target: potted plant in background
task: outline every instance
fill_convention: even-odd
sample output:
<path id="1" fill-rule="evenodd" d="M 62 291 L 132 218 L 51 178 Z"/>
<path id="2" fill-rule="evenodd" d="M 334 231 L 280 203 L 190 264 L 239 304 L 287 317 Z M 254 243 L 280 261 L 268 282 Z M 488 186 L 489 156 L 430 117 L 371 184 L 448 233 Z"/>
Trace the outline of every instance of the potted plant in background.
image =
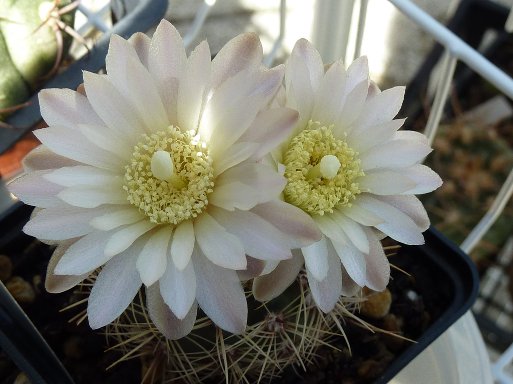
<path id="1" fill-rule="evenodd" d="M 412 276 L 397 274 L 389 291 L 390 264 L 384 252 L 395 253 L 396 244 L 381 245 L 385 235 L 410 245 L 420 245 L 430 220 L 414 194 L 430 192 L 442 183 L 435 172 L 417 163 L 431 151 L 421 133 L 398 131 L 403 121 L 394 119 L 402 103 L 403 87 L 382 91 L 370 81 L 364 57 L 346 68 L 338 61 L 325 70 L 317 52 L 305 39 L 298 42 L 285 66 L 266 69 L 261 66 L 262 52 L 257 35 L 245 33 L 229 42 L 211 63 L 208 46 L 204 41 L 187 57 L 180 37 L 171 24 L 162 21 L 152 39 L 139 35 L 127 41 L 113 36 L 106 61 L 107 76 L 84 72 L 84 92 L 51 89 L 40 94 L 41 111 L 50 127 L 34 132 L 43 144 L 25 158 L 25 174 L 11 184 L 9 189 L 26 203 L 38 207 L 23 231 L 57 247 L 49 261 L 45 286 L 51 292 L 61 292 L 80 284 L 86 296 L 88 324 L 95 329 L 102 327 L 126 354 L 120 360 L 135 356 L 144 358 L 143 381 L 184 380 L 192 383 L 223 378 L 228 382 L 268 381 L 289 369 L 312 371 L 335 378 L 349 373 L 340 369 L 350 361 L 344 350 L 346 331 L 360 338 L 379 327 L 408 336 L 407 306 L 430 306 L 429 301 L 444 301 L 443 307 L 429 314 L 421 308 L 417 325 L 425 327 L 440 315 L 428 338 L 418 344 L 423 348 L 442 331 L 440 319 L 447 328 L 469 305 L 476 288 L 467 282 L 476 276 L 464 258 L 430 262 L 436 252 L 458 253 L 431 231 L 425 246 L 403 248 L 393 262 L 410 269 Z M 357 370 L 358 380 L 374 380 L 376 376 L 366 375 L 386 351 L 366 351 Z M 437 279 L 447 277 L 434 297 L 419 290 L 427 285 L 416 269 L 420 266 Z M 387 340 L 397 352 L 408 343 Z M 366 321 L 377 317 L 376 326 L 358 318 L 360 309 Z M 387 316 L 394 305 L 405 311 Z M 356 342 L 350 339 L 347 346 L 357 352 Z M 328 365 L 328 359 L 345 363 Z M 424 256 L 417 263 L 413 254 Z"/>

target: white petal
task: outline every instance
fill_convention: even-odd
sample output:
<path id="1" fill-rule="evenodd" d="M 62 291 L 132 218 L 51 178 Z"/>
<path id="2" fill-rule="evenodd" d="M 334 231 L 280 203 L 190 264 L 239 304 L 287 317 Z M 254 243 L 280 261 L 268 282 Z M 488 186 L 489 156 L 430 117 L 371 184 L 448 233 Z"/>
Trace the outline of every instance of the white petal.
<path id="1" fill-rule="evenodd" d="M 423 205 L 417 197 L 409 195 L 405 195 L 401 196 L 376 196 L 377 199 L 382 201 L 396 208 L 405 214 L 413 220 L 419 229 L 422 232 L 428 229 L 430 225 L 430 221 L 426 211 Z"/>
<path id="2" fill-rule="evenodd" d="M 341 294 L 347 297 L 351 297 L 356 295 L 362 288 L 356 283 L 351 278 L 343 266 L 342 266 L 341 270 L 342 274 L 342 289 Z"/>
<path id="3" fill-rule="evenodd" d="M 289 241 L 287 237 L 279 231 L 272 225 L 256 214 L 248 211 L 244 211 L 236 210 L 232 212 L 217 208 L 213 208 L 209 212 L 219 224 L 221 224 L 227 231 L 236 236 L 243 246 L 246 254 L 255 258 L 263 260 L 281 260 L 290 258 L 292 256 L 288 245 Z"/>
<path id="4" fill-rule="evenodd" d="M 81 124 L 77 126 L 80 133 L 90 142 L 102 149 L 115 155 L 128 163 L 131 157 L 133 150 L 133 143 L 129 142 L 125 137 L 107 128 L 98 126 Z"/>
<path id="5" fill-rule="evenodd" d="M 135 266 L 137 257 L 141 248 L 140 244 L 131 248 L 115 257 L 106 264 L 99 274 L 89 295 L 88 302 L 87 312 L 90 328 L 97 329 L 108 324 L 117 318 L 126 309 L 137 293 L 142 284 Z"/>
<path id="6" fill-rule="evenodd" d="M 360 114 L 363 108 L 368 92 L 368 81 L 365 80 L 360 83 L 344 97 L 341 110 L 338 116 L 336 116 L 334 132 L 336 137 L 342 137 L 344 133 L 348 132 L 350 127 Z"/>
<path id="7" fill-rule="evenodd" d="M 409 178 L 415 182 L 416 186 L 410 190 L 406 191 L 406 193 L 411 194 L 419 194 L 428 193 L 438 188 L 443 184 L 442 180 L 437 173 L 428 167 L 421 164 L 417 164 L 413 166 L 405 169 L 402 169 L 403 175 Z"/>
<path id="8" fill-rule="evenodd" d="M 263 52 L 261 44 L 257 34 L 253 33 L 245 33 L 237 36 L 224 45 L 212 61 L 212 87 L 216 88 L 222 83 L 239 72 L 246 69 L 255 69 L 261 64 Z"/>
<path id="9" fill-rule="evenodd" d="M 246 259 L 243 246 L 237 237 L 227 232 L 225 228 L 220 225 L 214 218 L 204 211 L 194 222 L 194 229 L 197 242 L 201 250 L 208 259 L 218 266 L 231 269 L 246 269 Z"/>
<path id="10" fill-rule="evenodd" d="M 386 90 L 368 99 L 365 104 L 359 118 L 354 125 L 356 127 L 366 127 L 381 124 L 391 120 L 396 116 L 400 109 L 404 98 L 405 87 L 401 86 L 397 86 Z"/>
<path id="11" fill-rule="evenodd" d="M 74 239 L 61 242 L 54 251 L 48 263 L 45 281 L 45 289 L 51 293 L 61 293 L 74 287 L 85 279 L 90 273 L 86 273 L 81 275 L 56 275 L 54 272 L 55 267 L 65 252 L 76 240 Z"/>
<path id="12" fill-rule="evenodd" d="M 361 252 L 365 253 L 369 253 L 369 244 L 364 230 L 360 224 L 350 219 L 345 215 L 340 213 L 339 211 L 336 211 L 332 214 L 335 220 L 340 226 L 352 244 L 356 246 Z"/>
<path id="13" fill-rule="evenodd" d="M 375 227 L 387 235 L 405 244 L 414 245 L 423 244 L 424 240 L 421 231 L 417 225 L 409 216 L 390 204 L 364 194 L 360 194 L 358 197 L 358 205 L 359 205 L 375 214 L 385 220 L 385 222 L 377 225 Z"/>
<path id="14" fill-rule="evenodd" d="M 194 270 L 193 263 L 189 263 L 182 271 L 178 270 L 170 258 L 169 258 L 165 272 L 159 280 L 160 292 L 164 301 L 175 315 L 178 319 L 184 319 L 188 313 L 195 300 L 196 294 L 196 276 Z"/>
<path id="15" fill-rule="evenodd" d="M 44 170 L 69 166 L 73 166 L 79 164 L 75 161 L 62 156 L 56 154 L 51 151 L 43 145 L 39 145 L 27 154 L 22 161 L 23 169 L 27 172 L 38 170 Z"/>
<path id="16" fill-rule="evenodd" d="M 402 169 L 397 172 L 386 169 L 378 169 L 369 171 L 363 176 L 356 180 L 361 191 L 371 193 L 377 195 L 391 195 L 400 194 L 412 190 L 417 186 L 416 182 L 405 175 Z"/>
<path id="17" fill-rule="evenodd" d="M 188 59 L 186 68 L 180 79 L 180 83 L 178 91 L 177 108 L 177 118 L 179 127 L 183 130 L 196 130 L 198 126 L 203 105 L 209 88 L 211 75 L 210 48 L 205 40 L 194 49 Z M 207 140 L 207 138 L 202 136 L 202 139 Z"/>
<path id="18" fill-rule="evenodd" d="M 151 285 L 161 278 L 166 269 L 167 263 L 168 247 L 172 232 L 172 227 L 164 225 L 154 232 L 149 234 L 149 240 L 147 241 L 137 259 L 136 266 L 140 276 L 141 281 L 147 286 Z"/>
<path id="19" fill-rule="evenodd" d="M 178 270 L 184 270 L 189 263 L 193 250 L 195 242 L 195 235 L 192 220 L 186 220 L 178 225 L 175 229 L 170 248 L 170 254 L 175 265 Z"/>
<path id="20" fill-rule="evenodd" d="M 95 230 L 89 225 L 89 221 L 93 218 L 106 212 L 108 208 L 102 207 L 91 209 L 85 209 L 69 206 L 63 206 L 63 207 L 43 209 L 24 226 L 23 231 L 31 236 L 47 240 L 63 240 L 83 236 Z"/>
<path id="21" fill-rule="evenodd" d="M 256 206 L 260 202 L 261 197 L 258 191 L 251 187 L 240 182 L 234 182 L 221 185 L 216 185 L 213 192 L 208 196 L 209 204 L 225 209 L 230 210 L 239 209 L 244 210 L 248 210 Z"/>
<path id="22" fill-rule="evenodd" d="M 60 260 L 55 268 L 54 273 L 61 275 L 79 275 L 91 272 L 111 259 L 111 257 L 104 254 L 104 248 L 112 233 L 108 232 L 93 232 L 78 240 L 78 241 L 69 247 Z"/>
<path id="23" fill-rule="evenodd" d="M 54 170 L 44 175 L 44 178 L 56 184 L 66 187 L 81 185 L 93 185 L 100 186 L 111 181 L 114 178 L 119 177 L 116 173 L 98 168 L 89 166 L 77 165 L 79 166 L 64 167 Z"/>
<path id="24" fill-rule="evenodd" d="M 269 301 L 281 295 L 296 279 L 303 265 L 303 258 L 299 252 L 295 251 L 294 250 L 292 259 L 281 261 L 273 271 L 262 276 L 256 277 L 253 281 L 252 289 L 254 298 L 259 301 Z"/>
<path id="25" fill-rule="evenodd" d="M 111 212 L 105 214 L 97 217 L 93 219 L 89 222 L 90 226 L 96 229 L 103 231 L 108 231 L 119 227 L 125 225 L 132 224 L 141 220 L 145 218 L 135 207 L 131 206 L 123 206 L 119 208 L 117 207 L 112 207 Z"/>
<path id="26" fill-rule="evenodd" d="M 323 234 L 330 239 L 340 242 L 345 243 L 349 241 L 345 233 L 333 215 L 326 214 L 324 215 L 317 215 L 313 216 L 316 223 Z"/>
<path id="27" fill-rule="evenodd" d="M 377 168 L 406 168 L 420 161 L 429 154 L 432 150 L 428 145 L 420 142 L 414 142 L 407 140 L 392 140 L 368 151 L 360 154 L 361 164 L 362 169 L 366 171 Z"/>
<path id="28" fill-rule="evenodd" d="M 327 246 L 328 248 L 328 270 L 326 278 L 321 281 L 317 280 L 307 268 L 307 276 L 312 296 L 319 309 L 325 313 L 332 311 L 339 299 L 342 291 L 342 278 L 340 260 L 329 241 L 328 242 Z"/>
<path id="29" fill-rule="evenodd" d="M 113 233 L 105 246 L 104 252 L 106 257 L 111 257 L 120 253 L 127 249 L 140 237 L 153 228 L 158 225 L 153 223 L 148 220 L 142 220 L 142 221 L 129 225 Z"/>
<path id="30" fill-rule="evenodd" d="M 56 196 L 64 188 L 47 180 L 43 177 L 50 172 L 44 169 L 43 171 L 35 171 L 28 174 L 24 174 L 10 182 L 8 186 L 9 191 L 12 193 L 26 204 L 43 208 L 48 208 L 62 206 L 63 204 L 61 200 Z"/>
<path id="31" fill-rule="evenodd" d="M 266 265 L 266 262 L 249 256 L 247 256 L 247 266 L 245 270 L 241 270 L 237 271 L 238 276 L 241 281 L 247 281 L 253 279 L 258 276 L 261 275 Z"/>
<path id="32" fill-rule="evenodd" d="M 279 200 L 275 200 L 263 204 L 259 204 L 251 210 L 276 227 L 280 231 L 290 237 L 289 246 L 292 248 L 300 248 L 311 244 L 319 240 L 322 236 L 315 222 L 310 216 L 300 209 L 292 205 Z"/>
<path id="33" fill-rule="evenodd" d="M 139 59 L 144 66 L 148 68 L 149 52 L 151 40 L 147 35 L 141 32 L 136 32 L 127 40 L 132 46 L 137 54 Z"/>
<path id="34" fill-rule="evenodd" d="M 328 263 L 328 256 L 327 239 L 323 236 L 319 241 L 309 246 L 301 248 L 302 253 L 305 260 L 305 266 L 307 270 L 316 279 L 320 281 L 324 280 L 327 275 L 329 266 Z"/>
<path id="35" fill-rule="evenodd" d="M 310 42 L 305 39 L 299 39 L 296 43 L 288 60 L 287 67 L 293 67 L 299 63 L 304 63 L 308 70 L 309 78 L 312 91 L 315 94 L 320 84 L 322 77 L 324 74 L 324 66 L 320 55 Z M 289 69 L 287 69 L 286 80 L 286 86 L 290 86 L 290 82 L 301 82 L 305 80 L 301 78 L 295 79 L 288 73 Z"/>
<path id="36" fill-rule="evenodd" d="M 323 125 L 330 125 L 336 122 L 341 113 L 344 101 L 345 91 L 346 72 L 341 61 L 338 61 L 332 64 L 324 76 L 319 87 L 312 113 L 312 120 L 318 121 Z"/>
<path id="37" fill-rule="evenodd" d="M 346 90 L 350 91 L 355 88 L 355 86 L 363 81 L 368 81 L 369 77 L 369 71 L 368 60 L 366 56 L 361 56 L 353 61 L 347 69 L 347 75 Z"/>
<path id="38" fill-rule="evenodd" d="M 356 222 L 361 224 L 365 226 L 375 226 L 384 222 L 385 220 L 368 210 L 359 205 L 358 204 L 358 197 L 355 202 L 349 207 L 345 207 L 337 209 L 340 213 L 348 217 Z"/>
<path id="39" fill-rule="evenodd" d="M 246 298 L 242 287 L 236 272 L 228 269 L 222 268 L 210 262 L 199 250 L 195 249 L 193 253 L 193 261 L 197 279 L 197 300 L 201 308 L 210 319 L 219 327 L 229 332 L 236 334 L 242 334 L 246 329 L 248 311 Z"/>
<path id="40" fill-rule="evenodd" d="M 58 197 L 67 203 L 78 207 L 89 208 L 94 208 L 104 204 L 127 204 L 127 194 L 122 188 L 120 180 L 110 179 L 111 183 L 100 186 L 90 185 L 92 186 L 81 185 L 67 188 L 58 193 Z"/>
<path id="41" fill-rule="evenodd" d="M 46 146 L 51 150 L 57 154 L 82 163 L 105 169 L 119 171 L 124 165 L 121 159 L 112 153 L 102 149 L 93 144 L 77 130 L 70 130 L 64 127 L 53 126 L 55 127 L 41 129 L 34 131 L 35 136 Z"/>
<path id="42" fill-rule="evenodd" d="M 351 130 L 346 140 L 348 144 L 351 148 L 357 148 L 360 153 L 367 152 L 370 148 L 392 139 L 395 133 L 404 123 L 406 119 L 396 119 L 388 122 L 368 127 L 356 127 Z"/>
<path id="43" fill-rule="evenodd" d="M 99 75 L 84 71 L 84 85 L 89 99 L 96 113 L 110 129 L 122 135 L 127 135 L 132 141 L 136 142 L 144 131 L 144 124 L 134 109 L 108 79 L 105 75 Z"/>
<path id="44" fill-rule="evenodd" d="M 314 104 L 314 96 L 315 96 L 310 79 L 310 75 L 306 63 L 297 60 L 292 63 L 292 55 L 287 65 L 286 70 L 285 80 L 288 85 L 286 89 L 286 105 L 298 111 L 299 117 L 297 124 L 295 128 L 296 134 L 301 130 L 302 130 L 310 118 Z"/>
<path id="45" fill-rule="evenodd" d="M 102 121 L 96 114 L 85 96 L 75 91 L 68 89 L 42 89 L 38 95 L 41 115 L 47 124 L 51 126 L 56 125 L 69 127 L 69 129 L 73 129 L 78 124 L 94 124 L 103 125 Z"/>
<path id="46" fill-rule="evenodd" d="M 259 149 L 260 145 L 258 143 L 238 142 L 231 146 L 224 152 L 222 157 L 217 159 L 213 165 L 214 169 L 214 178 L 228 169 L 234 166 L 239 164 L 255 154 Z"/>
<path id="47" fill-rule="evenodd" d="M 355 247 L 350 243 L 344 244 L 338 242 L 332 241 L 332 244 L 334 249 L 338 255 L 345 269 L 351 278 L 353 280 L 360 286 L 364 286 L 366 282 L 366 262 L 364 254 Z"/>
<path id="48" fill-rule="evenodd" d="M 193 329 L 197 314 L 197 304 L 195 303 L 191 306 L 190 310 L 183 320 L 178 319 L 164 302 L 160 293 L 159 286 L 156 284 L 146 289 L 146 302 L 150 318 L 159 331 L 167 338 L 171 340 L 177 340 L 189 334 Z"/>
<path id="49" fill-rule="evenodd" d="M 137 112 L 139 116 L 145 125 L 147 132 L 158 131 L 166 128 L 168 124 L 167 115 L 158 92 L 154 85 L 153 79 L 148 71 L 140 61 L 135 51 L 129 42 L 116 35 L 112 35 L 106 60 L 107 75 L 117 89 Z"/>
<path id="50" fill-rule="evenodd" d="M 370 251 L 365 256 L 367 268 L 366 273 L 366 286 L 375 291 L 383 291 L 386 287 L 389 281 L 390 275 L 390 265 L 382 247 L 381 243 L 371 230 L 366 230 L 370 247 Z"/>

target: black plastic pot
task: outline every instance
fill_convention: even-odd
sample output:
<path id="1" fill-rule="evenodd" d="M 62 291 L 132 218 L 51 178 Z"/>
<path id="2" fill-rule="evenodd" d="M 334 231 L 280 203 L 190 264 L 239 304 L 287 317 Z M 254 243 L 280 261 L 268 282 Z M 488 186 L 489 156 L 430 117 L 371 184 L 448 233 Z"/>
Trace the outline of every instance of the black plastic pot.
<path id="1" fill-rule="evenodd" d="M 437 231 L 431 228 L 425 234 L 426 244 L 422 246 L 404 246 L 397 255 L 390 258 L 390 262 L 402 268 L 408 268 L 411 278 L 416 280 L 420 293 L 430 293 L 431 301 L 436 300 L 439 305 L 434 321 L 421 336 L 396 358 L 375 383 L 386 383 L 428 346 L 470 308 L 477 295 L 478 289 L 478 277 L 476 269 L 469 257 Z M 9 354 L 19 367 L 27 373 L 33 372 L 43 377 L 40 383 L 70 383 L 69 376 L 55 356 L 46 346 L 42 338 L 30 325 L 19 307 L 12 305 L 12 299 L 8 293 L 0 290 L 0 347 Z M 24 244 L 20 244 L 31 239 L 20 232 L 32 209 L 20 203 L 14 206 L 0 217 L 0 253 Z M 31 348 L 35 344 L 42 345 L 39 349 Z"/>
<path id="2" fill-rule="evenodd" d="M 62 73 L 48 81 L 43 88 L 67 88 L 76 89 L 83 81 L 82 70 L 97 72 L 105 66 L 105 61 L 111 34 L 117 34 L 126 39 L 136 32 L 144 32 L 157 24 L 164 16 L 168 6 L 168 0 L 140 0 L 134 8 L 133 1 L 118 0 L 113 2 L 113 9 L 116 16 L 119 20 L 108 33 L 104 33 L 88 54 L 72 64 Z M 6 123 L 13 128 L 0 128 L 0 155 L 17 142 L 21 137 L 32 129 L 41 119 L 37 93 L 29 99 L 29 105 L 15 113 L 7 119 Z"/>

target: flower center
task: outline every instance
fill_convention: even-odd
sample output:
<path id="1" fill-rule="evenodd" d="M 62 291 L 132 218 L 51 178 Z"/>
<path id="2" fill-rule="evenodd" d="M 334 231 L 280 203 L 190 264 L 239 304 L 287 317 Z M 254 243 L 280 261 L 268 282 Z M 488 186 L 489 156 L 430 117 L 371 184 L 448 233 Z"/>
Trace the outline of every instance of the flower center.
<path id="1" fill-rule="evenodd" d="M 335 138 L 332 131 L 332 127 L 321 126 L 319 122 L 309 121 L 308 126 L 300 133 L 292 139 L 284 156 L 285 176 L 288 181 L 284 191 L 285 200 L 309 213 L 322 215 L 327 212 L 331 214 L 336 207 L 349 206 L 360 192 L 359 185 L 354 181 L 364 174 L 360 167 L 360 161 L 355 151 L 348 146 L 345 140 Z"/>
<path id="2" fill-rule="evenodd" d="M 212 192 L 214 186 L 212 161 L 209 156 L 206 144 L 191 132 L 183 132 L 177 127 L 171 126 L 166 129 L 150 135 L 144 134 L 139 142 L 135 147 L 129 164 L 125 166 L 124 185 L 128 201 L 149 217 L 150 221 L 159 224 L 169 223 L 175 225 L 185 220 L 196 217 L 209 205 L 207 195 Z"/>

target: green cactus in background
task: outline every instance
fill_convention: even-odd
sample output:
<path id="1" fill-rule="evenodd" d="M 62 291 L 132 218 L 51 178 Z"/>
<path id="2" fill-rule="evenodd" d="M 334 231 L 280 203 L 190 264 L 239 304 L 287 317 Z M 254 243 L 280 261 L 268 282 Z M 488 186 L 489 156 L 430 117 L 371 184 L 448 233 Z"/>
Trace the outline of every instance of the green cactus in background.
<path id="1" fill-rule="evenodd" d="M 61 14 L 60 10 L 71 4 L 70 0 L 51 1 L 47 0 L 0 0 L 0 110 L 7 110 L 24 102 L 32 91 L 38 88 L 41 82 L 54 73 L 62 59 L 63 55 L 69 48 L 72 38 L 61 30 L 64 25 L 69 26 L 74 24 L 74 12 L 67 12 Z"/>

